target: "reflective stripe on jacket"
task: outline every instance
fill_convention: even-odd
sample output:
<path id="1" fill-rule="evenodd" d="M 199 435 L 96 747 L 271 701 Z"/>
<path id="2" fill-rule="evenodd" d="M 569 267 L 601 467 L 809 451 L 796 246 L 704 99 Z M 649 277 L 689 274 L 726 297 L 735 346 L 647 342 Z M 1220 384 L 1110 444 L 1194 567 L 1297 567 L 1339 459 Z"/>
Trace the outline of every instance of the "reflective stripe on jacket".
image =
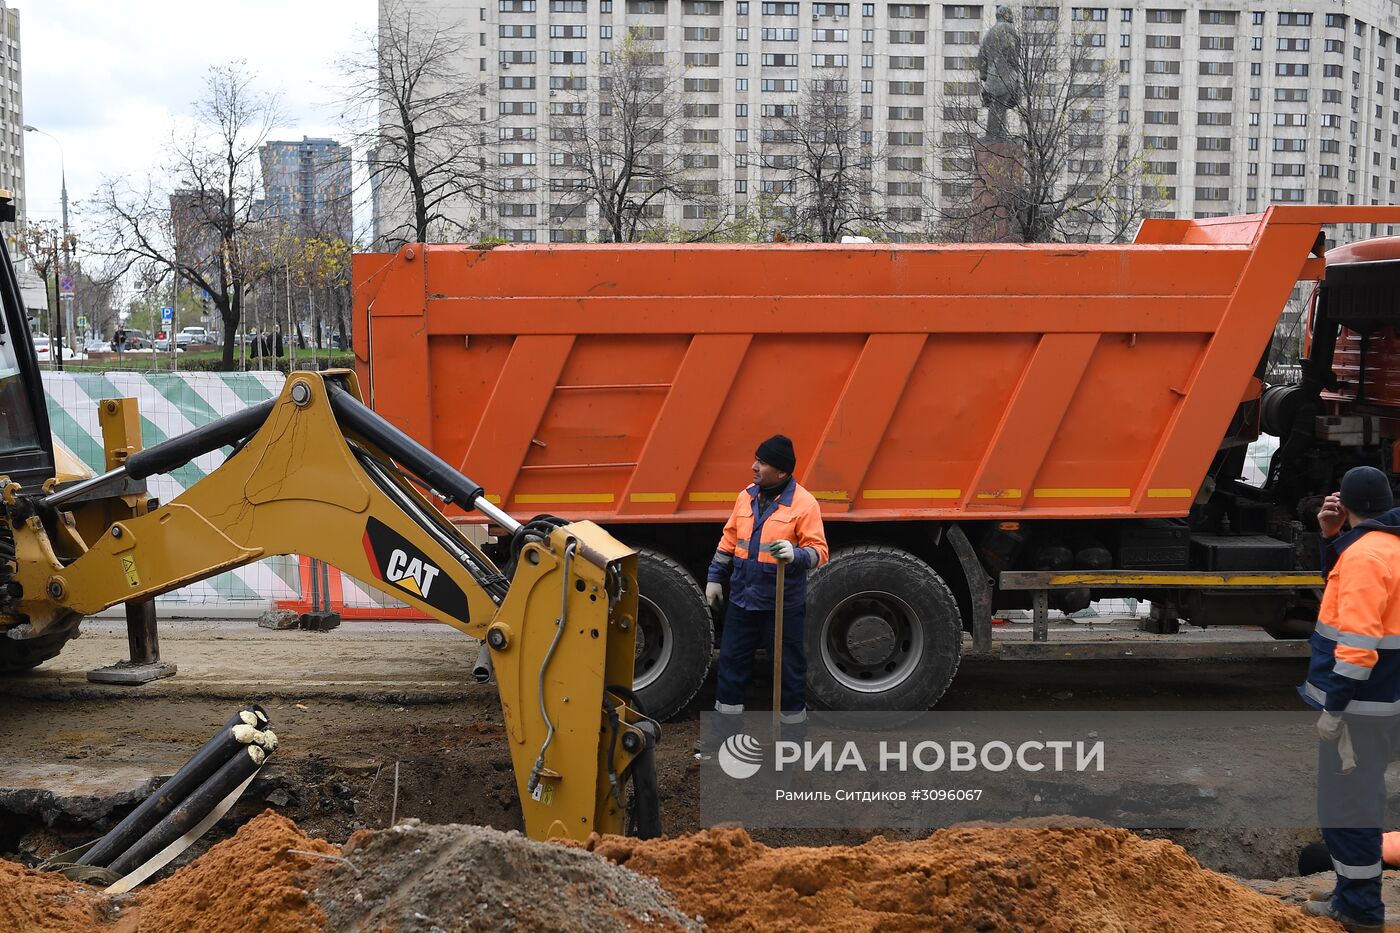
<path id="1" fill-rule="evenodd" d="M 1400 510 L 1392 510 L 1325 545 L 1324 568 L 1329 573 L 1311 645 L 1312 650 L 1307 680 L 1298 690 L 1312 708 L 1363 715 L 1400 715 Z"/>
<path id="2" fill-rule="evenodd" d="M 775 604 L 777 561 L 768 550 L 768 545 L 779 540 L 788 540 L 794 544 L 795 556 L 785 573 L 785 607 L 805 604 L 807 572 L 828 560 L 828 549 L 818 503 L 808 491 L 791 478 L 765 510 L 760 512 L 760 489 L 755 483 L 739 493 L 708 573 L 708 582 L 730 583 L 730 601 L 738 607 L 749 610 L 772 610 Z"/>

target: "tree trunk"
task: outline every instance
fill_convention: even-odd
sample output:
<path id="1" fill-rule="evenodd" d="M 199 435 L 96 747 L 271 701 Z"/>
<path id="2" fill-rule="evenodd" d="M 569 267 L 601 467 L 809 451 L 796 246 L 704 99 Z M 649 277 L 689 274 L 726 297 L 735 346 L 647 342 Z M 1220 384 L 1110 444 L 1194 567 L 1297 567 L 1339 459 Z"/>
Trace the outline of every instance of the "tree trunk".
<path id="1" fill-rule="evenodd" d="M 236 369 L 234 357 L 239 320 L 239 313 L 231 307 L 225 307 L 220 309 L 225 335 L 220 366 L 223 371 L 232 371 Z"/>

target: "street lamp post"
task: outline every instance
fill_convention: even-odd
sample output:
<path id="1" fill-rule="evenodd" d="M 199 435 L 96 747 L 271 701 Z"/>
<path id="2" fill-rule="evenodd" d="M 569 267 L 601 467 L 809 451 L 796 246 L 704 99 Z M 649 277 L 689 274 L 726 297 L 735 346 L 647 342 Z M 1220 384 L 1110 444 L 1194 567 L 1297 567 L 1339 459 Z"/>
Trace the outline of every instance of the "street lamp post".
<path id="1" fill-rule="evenodd" d="M 69 230 L 68 194 L 66 188 L 66 162 L 61 141 L 54 135 L 29 124 L 25 124 L 23 128 L 25 132 L 33 132 L 47 137 L 57 144 L 60 154 L 61 182 L 61 216 L 63 247 L 63 260 L 60 277 L 71 276 L 71 254 L 72 240 Z M 61 292 L 61 297 L 64 307 L 64 316 L 65 334 L 70 345 L 69 349 L 75 349 L 74 322 L 72 304 L 73 296 L 70 290 L 65 293 Z M 60 356 L 64 350 L 60 347 Z"/>

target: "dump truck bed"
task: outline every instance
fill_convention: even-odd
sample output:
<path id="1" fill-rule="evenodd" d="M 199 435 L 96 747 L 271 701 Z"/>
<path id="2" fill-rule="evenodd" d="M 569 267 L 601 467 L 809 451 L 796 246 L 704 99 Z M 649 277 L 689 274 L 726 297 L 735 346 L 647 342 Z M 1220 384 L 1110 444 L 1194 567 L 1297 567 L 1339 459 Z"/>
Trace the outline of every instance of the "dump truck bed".
<path id="1" fill-rule="evenodd" d="M 1297 279 L 1320 278 L 1319 229 L 1329 223 L 1400 223 L 1400 207 L 1288 207 L 1246 217 L 1147 221 L 1131 245 L 928 244 L 670 244 L 501 246 L 408 245 L 396 253 L 355 256 L 355 349 L 373 407 L 486 487 L 494 500 L 519 516 L 554 511 L 601 521 L 697 521 L 723 519 L 748 476 L 756 441 L 778 431 L 794 438 L 799 477 L 831 519 L 1179 516 L 1187 513 Z"/>

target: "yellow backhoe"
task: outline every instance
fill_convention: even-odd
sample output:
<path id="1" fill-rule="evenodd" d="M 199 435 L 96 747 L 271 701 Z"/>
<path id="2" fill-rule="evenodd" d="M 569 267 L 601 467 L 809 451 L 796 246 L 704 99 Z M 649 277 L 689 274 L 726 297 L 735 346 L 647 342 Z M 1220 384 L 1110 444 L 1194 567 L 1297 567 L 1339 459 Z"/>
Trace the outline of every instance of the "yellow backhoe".
<path id="1" fill-rule="evenodd" d="M 496 679 L 527 832 L 533 838 L 586 837 L 590 832 L 660 834 L 653 751 L 660 732 L 631 695 L 638 597 L 635 554 L 594 523 L 544 518 L 521 524 L 486 500 L 483 489 L 364 405 L 352 371 L 292 372 L 280 396 L 143 450 L 135 399 L 110 399 L 99 402 L 107 471 L 97 476 L 54 450 L 36 357 L 9 256 L 0 243 L 0 295 L 5 309 L 0 340 L 0 493 L 6 522 L 0 530 L 0 669 L 27 669 L 58 653 L 86 615 L 126 603 L 133 644 L 154 636 L 153 596 L 272 555 L 299 554 L 318 559 L 486 643 Z M 479 512 L 510 538 L 510 561 L 500 569 L 434 506 L 434 500 Z M 232 448 L 226 462 L 169 503 L 149 498 L 144 481 L 220 448 Z M 11 200 L 0 198 L 0 219 L 14 211 Z"/>

